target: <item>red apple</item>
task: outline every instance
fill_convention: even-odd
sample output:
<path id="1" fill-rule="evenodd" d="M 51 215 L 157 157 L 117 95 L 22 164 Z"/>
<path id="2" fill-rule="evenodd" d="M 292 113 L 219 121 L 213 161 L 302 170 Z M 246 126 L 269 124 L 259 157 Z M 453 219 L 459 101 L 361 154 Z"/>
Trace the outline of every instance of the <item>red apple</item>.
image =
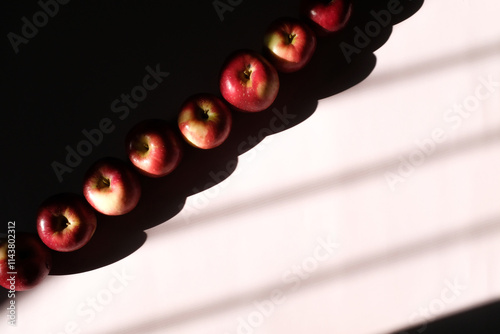
<path id="1" fill-rule="evenodd" d="M 83 194 L 92 207 L 103 214 L 113 216 L 126 214 L 136 207 L 141 195 L 141 186 L 137 175 L 132 168 L 120 159 L 107 157 L 100 160 L 90 167 L 84 178 Z"/>
<path id="2" fill-rule="evenodd" d="M 316 36 L 312 29 L 300 20 L 292 18 L 281 18 L 271 23 L 264 36 L 264 43 L 268 57 L 278 71 L 288 73 L 297 71 L 303 68 L 310 60 L 316 48 Z"/>
<path id="3" fill-rule="evenodd" d="M 222 69 L 220 77 L 220 90 L 225 100 L 239 110 L 250 112 L 258 112 L 266 109 L 274 102 L 279 90 L 279 79 L 278 74 L 273 65 L 262 56 L 256 52 L 245 50 L 240 50 L 231 55 L 226 61 Z"/>
<path id="4" fill-rule="evenodd" d="M 172 172 L 180 163 L 182 156 L 181 141 L 166 121 L 160 120 L 146 120 L 135 125 L 128 133 L 126 139 L 126 149 L 130 160 L 140 173 L 150 177 L 162 177 Z"/>
<path id="5" fill-rule="evenodd" d="M 48 199 L 42 203 L 38 210 L 37 221 L 37 229 L 41 240 L 50 248 L 57 251 L 68 252 L 79 249 L 89 242 L 95 231 L 97 223 L 96 216 L 93 209 L 87 203 L 84 198 L 75 194 L 59 194 Z"/>
<path id="6" fill-rule="evenodd" d="M 301 3 L 301 11 L 314 25 L 318 31 L 324 34 L 330 34 L 338 31 L 345 27 L 351 16 L 352 10 L 352 0 L 303 0 Z"/>
<path id="7" fill-rule="evenodd" d="M 178 126 L 185 140 L 190 144 L 196 147 L 204 149 L 209 149 L 214 148 L 222 144 L 226 139 L 230 132 L 232 124 L 232 115 L 227 105 L 222 100 L 215 96 L 210 94 L 197 94 L 187 99 L 183 104 L 180 112 L 178 116 Z"/>
<path id="8" fill-rule="evenodd" d="M 36 234 L 21 233 L 11 234 L 10 231 L 7 237 L 0 239 L 0 285 L 7 289 L 14 291 L 22 291 L 31 289 L 41 283 L 49 273 L 52 265 L 52 259 L 50 251 L 41 241 Z"/>

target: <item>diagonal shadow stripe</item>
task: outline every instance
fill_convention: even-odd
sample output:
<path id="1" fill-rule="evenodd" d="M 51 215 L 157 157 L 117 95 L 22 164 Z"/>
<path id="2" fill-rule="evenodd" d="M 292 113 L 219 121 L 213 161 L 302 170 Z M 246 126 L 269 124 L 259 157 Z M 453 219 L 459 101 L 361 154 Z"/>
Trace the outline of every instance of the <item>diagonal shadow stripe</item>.
<path id="1" fill-rule="evenodd" d="M 291 200 L 337 187 L 346 186 L 355 182 L 359 182 L 367 178 L 374 177 L 382 177 L 385 172 L 393 170 L 400 163 L 398 159 L 392 157 L 381 160 L 373 164 L 326 177 L 294 186 L 280 191 L 259 196 L 252 199 L 246 199 L 238 203 L 208 212 L 200 210 L 200 213 L 186 221 L 179 215 L 175 217 L 161 226 L 155 229 L 155 234 L 149 237 L 156 237 L 163 232 L 172 232 L 176 230 L 194 226 L 198 224 L 218 221 L 218 218 L 238 214 L 245 211 L 254 210 L 264 207 L 273 205 L 278 202 Z M 445 158 L 471 150 L 496 142 L 500 141 L 500 129 L 495 129 L 488 132 L 473 136 L 452 143 L 437 145 L 435 152 L 426 158 L 426 164 L 431 161 Z M 403 152 L 403 156 L 407 156 L 414 151 Z M 425 166 L 421 166 L 417 168 L 422 168 Z M 401 154 L 392 156 L 400 156 Z"/>
<path id="2" fill-rule="evenodd" d="M 407 66 L 403 69 L 398 69 L 374 74 L 371 79 L 363 83 L 363 89 L 370 87 L 379 88 L 381 84 L 388 84 L 394 81 L 405 80 L 409 80 L 417 76 L 426 75 L 431 72 L 439 71 L 463 64 L 479 61 L 500 54 L 500 41 L 496 41 L 493 43 L 484 45 L 474 48 L 469 49 L 456 53 L 444 55 L 434 59 L 415 64 L 411 66 Z"/>
<path id="3" fill-rule="evenodd" d="M 138 333 L 173 327 L 200 318 L 220 313 L 253 302 L 267 299 L 276 288 L 287 294 L 291 294 L 325 283 L 330 283 L 385 266 L 391 265 L 421 255 L 434 252 L 463 243 L 473 241 L 485 236 L 489 236 L 500 233 L 500 217 L 494 217 L 490 219 L 470 223 L 466 228 L 450 232 L 443 233 L 434 237 L 391 249 L 387 251 L 364 257 L 341 266 L 323 270 L 312 274 L 308 279 L 303 281 L 299 289 L 292 291 L 286 284 L 279 282 L 248 292 L 242 293 L 194 308 L 190 310 L 180 312 L 127 327 L 107 334 L 117 334 Z"/>

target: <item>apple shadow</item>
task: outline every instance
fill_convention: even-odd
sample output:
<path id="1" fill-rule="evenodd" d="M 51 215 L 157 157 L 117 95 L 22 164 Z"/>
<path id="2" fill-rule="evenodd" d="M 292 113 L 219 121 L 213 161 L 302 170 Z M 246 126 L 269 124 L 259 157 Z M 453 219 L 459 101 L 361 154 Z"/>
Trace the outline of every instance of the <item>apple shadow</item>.
<path id="1" fill-rule="evenodd" d="M 28 176 L 20 185 L 32 190 L 27 194 L 2 195 L 2 202 L 8 206 L 23 230 L 36 233 L 35 219 L 37 206 L 46 198 L 56 193 L 67 192 L 80 193 L 85 170 L 100 157 L 113 156 L 126 159 L 124 139 L 130 127 L 144 119 L 159 118 L 167 120 L 175 128 L 178 109 L 187 96 L 206 91 L 218 95 L 218 75 L 223 62 L 230 53 L 238 49 L 262 50 L 262 37 L 267 27 L 274 19 L 284 16 L 299 17 L 299 1 L 295 1 L 244 2 L 219 20 L 210 2 L 205 9 L 193 10 L 191 3 L 147 2 L 127 1 L 127 5 L 74 3 L 60 8 L 60 12 L 26 44 L 19 45 L 19 54 L 6 53 L 5 72 L 12 85 L 1 94 L 15 106 L 3 126 L 2 136 L 12 136 L 23 126 L 33 130 L 39 142 L 21 137 L 19 144 L 30 148 L 30 157 L 7 146 L 6 151 L 16 157 L 3 174 L 22 173 Z M 388 5 L 398 1 L 382 0 L 363 1 L 355 0 L 350 22 L 343 30 L 331 36 L 318 37 L 317 49 L 309 64 L 299 72 L 280 75 L 280 90 L 277 98 L 271 107 L 260 113 L 233 112 L 233 126 L 229 138 L 219 147 L 209 150 L 199 150 L 184 143 L 184 155 L 181 164 L 168 176 L 158 179 L 141 176 L 142 196 L 138 206 L 126 215 L 114 217 L 98 214 L 98 227 L 91 241 L 82 249 L 69 253 L 53 252 L 53 268 L 50 275 L 66 275 L 97 269 L 125 258 L 140 248 L 147 240 L 147 229 L 167 223 L 183 209 L 187 197 L 212 187 L 231 175 L 238 163 L 238 156 L 254 147 L 267 136 L 292 128 L 307 119 L 315 112 L 319 100 L 341 93 L 365 80 L 377 65 L 374 51 L 383 46 L 390 37 L 394 25 L 412 16 L 423 6 L 423 0 L 401 0 L 394 14 L 388 11 Z M 54 178 L 53 161 L 64 161 L 65 146 L 75 147 L 82 138 L 81 129 L 96 128 L 103 118 L 112 119 L 114 128 L 92 151 L 58 181 Z M 120 112 L 112 108 L 112 102 L 142 82 L 147 67 L 163 69 L 164 77 L 158 80 L 158 88 L 148 92 L 147 98 L 135 107 L 122 103 Z M 19 18 L 38 9 L 34 5 L 30 8 L 4 3 L 12 13 L 11 27 L 20 26 Z M 6 189 L 17 189 L 16 181 L 4 176 Z M 36 172 L 30 166 L 34 160 L 41 167 Z M 381 18 L 376 15 L 382 11 L 389 15 Z M 3 220 L 14 219 L 1 212 Z M 92 25 L 85 19 L 94 16 Z M 15 126 L 7 126 L 10 120 Z"/>
<path id="2" fill-rule="evenodd" d="M 112 263 L 128 255 L 146 242 L 145 230 L 164 223 L 168 225 L 168 220 L 180 212 L 188 196 L 204 190 L 230 176 L 236 167 L 238 156 L 255 146 L 269 134 L 277 132 L 270 129 L 270 124 L 275 116 L 274 109 L 291 115 L 284 122 L 283 131 L 301 123 L 313 114 L 320 99 L 332 96 L 352 87 L 364 80 L 372 71 L 376 65 L 376 56 L 372 53 L 387 41 L 392 31 L 392 24 L 382 28 L 378 35 L 372 38 L 369 45 L 353 56 L 352 62 L 348 65 L 345 55 L 338 45 L 343 41 L 347 41 L 354 45 L 355 27 L 364 28 L 368 22 L 375 20 L 369 11 L 386 9 L 387 1 L 378 0 L 367 5 L 358 1 L 355 5 L 351 22 L 342 32 L 330 37 L 319 37 L 318 46 L 312 61 L 301 71 L 293 74 L 280 75 L 280 91 L 276 100 L 270 108 L 260 113 L 249 113 L 233 112 L 234 120 L 231 134 L 225 143 L 216 149 L 203 151 L 184 144 L 184 154 L 183 161 L 173 173 L 161 179 L 141 178 L 143 193 L 140 203 L 131 213 L 121 217 L 100 216 L 98 230 L 90 243 L 76 253 L 54 253 L 54 266 L 51 275 L 71 274 L 95 269 Z M 400 17 L 407 18 L 422 6 L 422 2 L 413 1 L 410 6 L 404 6 Z M 210 92 L 217 94 L 216 79 L 206 83 L 208 88 L 212 84 Z M 210 172 L 225 176 L 215 180 L 210 176 Z M 217 58 L 224 59 L 228 54 L 219 54 Z M 249 143 L 249 136 L 258 140 Z M 192 94 L 185 91 L 184 96 Z M 244 150 L 240 149 L 245 141 Z"/>

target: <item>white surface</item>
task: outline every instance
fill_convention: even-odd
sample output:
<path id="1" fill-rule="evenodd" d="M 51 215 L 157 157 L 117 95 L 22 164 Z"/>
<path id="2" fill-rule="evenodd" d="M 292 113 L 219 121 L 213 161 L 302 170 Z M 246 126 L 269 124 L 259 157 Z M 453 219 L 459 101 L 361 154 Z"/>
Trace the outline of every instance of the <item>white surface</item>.
<path id="1" fill-rule="evenodd" d="M 416 14 L 396 26 L 388 42 L 376 51 L 377 67 L 365 81 L 342 93 L 321 101 L 313 115 L 298 126 L 270 137 L 240 157 L 237 169 L 229 178 L 213 188 L 189 198 L 183 211 L 168 223 L 180 224 L 174 231 L 164 223 L 149 231 L 146 244 L 130 256 L 110 266 L 82 274 L 48 278 L 43 288 L 26 293 L 19 302 L 18 327 L 12 328 L 0 321 L 1 333 L 260 333 L 386 333 L 496 299 L 500 296 L 500 266 L 496 255 L 500 251 L 500 86 L 466 118 L 449 114 L 449 109 L 473 95 L 481 79 L 491 76 L 500 83 L 500 28 L 496 0 L 474 1 L 439 0 L 426 2 Z M 397 173 L 401 158 L 407 159 L 420 148 L 416 143 L 430 139 L 434 130 L 441 128 L 446 138 L 392 190 L 386 179 L 387 172 Z M 312 265 L 314 254 L 322 256 L 317 268 L 300 280 L 291 271 L 295 266 Z M 93 297 L 108 303 L 92 317 L 86 302 Z M 318 250 L 319 240 L 329 239 L 337 246 L 331 254 Z M 134 277 L 123 285 L 116 280 L 116 275 L 123 272 Z M 243 330 L 240 320 L 249 318 L 259 326 Z M 279 303 L 269 304 L 273 290 L 283 293 Z M 255 303 L 267 305 L 267 314 L 261 316 Z M 459 282 L 464 290 L 449 290 L 450 282 Z M 72 320 L 77 328 L 71 332 Z"/>

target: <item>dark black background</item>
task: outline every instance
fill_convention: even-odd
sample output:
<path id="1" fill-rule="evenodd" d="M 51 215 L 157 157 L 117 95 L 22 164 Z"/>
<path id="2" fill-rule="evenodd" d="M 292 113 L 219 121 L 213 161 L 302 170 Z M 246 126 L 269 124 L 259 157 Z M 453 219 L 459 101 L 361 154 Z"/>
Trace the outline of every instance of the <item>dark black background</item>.
<path id="1" fill-rule="evenodd" d="M 218 94 L 218 75 L 225 58 L 234 51 L 242 48 L 261 51 L 263 33 L 273 20 L 283 16 L 299 17 L 299 1 L 251 1 L 245 0 L 226 13 L 222 22 L 210 1 L 157 1 L 145 0 L 81 1 L 73 0 L 60 6 L 58 13 L 15 53 L 7 37 L 9 31 L 21 35 L 22 16 L 33 22 L 33 15 L 42 9 L 36 1 L 1 2 L 0 6 L 1 102 L 0 140 L 1 164 L 0 232 L 5 232 L 8 221 L 16 220 L 18 231 L 36 232 L 36 211 L 40 203 L 51 195 L 63 192 L 80 193 L 84 172 L 99 158 L 110 156 L 125 159 L 124 137 L 129 129 L 140 120 L 154 118 L 166 119 L 174 126 L 179 107 L 188 96 L 201 92 Z M 273 115 L 271 109 L 287 107 L 288 112 L 297 116 L 289 127 L 298 125 L 315 111 L 318 100 L 341 92 L 364 80 L 376 66 L 376 58 L 373 53 L 389 39 L 394 24 L 409 18 L 422 6 L 423 0 L 401 0 L 403 10 L 349 65 L 339 47 L 341 41 L 353 42 L 355 27 L 363 27 L 374 18 L 368 12 L 387 8 L 388 0 L 359 1 L 355 2 L 352 21 L 341 33 L 318 39 L 318 48 L 311 63 L 299 73 L 280 76 L 281 87 L 277 100 L 270 109 L 256 114 L 234 113 L 234 124 L 230 137 L 221 147 L 205 152 L 185 145 L 184 159 L 176 171 L 161 180 L 142 177 L 143 195 L 137 208 L 126 216 L 114 217 L 98 216 L 98 228 L 91 242 L 81 250 L 66 254 L 54 253 L 53 275 L 63 275 L 95 269 L 114 262 L 137 250 L 148 239 L 145 230 L 159 224 L 169 224 L 169 219 L 179 213 L 187 196 L 196 188 L 202 190 L 210 180 L 207 174 L 211 171 L 224 170 L 228 161 L 237 159 L 239 143 L 265 126 Z M 83 139 L 82 130 L 96 129 L 103 118 L 111 119 L 115 128 L 71 173 L 65 173 L 60 183 L 51 166 L 54 161 L 65 162 L 67 144 L 73 148 Z M 112 102 L 141 83 L 148 65 L 154 69 L 157 65 L 170 75 L 121 121 L 111 108 Z M 476 324 L 465 332 L 492 333 L 497 331 L 477 331 L 485 325 L 499 328 L 490 316 L 499 306 L 494 304 L 429 325 L 425 333 L 456 333 L 465 328 L 463 322 Z M 424 327 L 419 326 L 408 332 L 416 333 Z"/>
<path id="2" fill-rule="evenodd" d="M 242 2 L 231 11 L 226 11 L 222 22 L 211 1 L 198 2 L 132 1 L 71 2 L 59 6 L 59 12 L 26 44 L 20 45 L 16 55 L 6 36 L 2 43 L 3 67 L 1 100 L 5 109 L 0 140 L 4 157 L 2 168 L 2 228 L 10 220 L 15 220 L 18 231 L 36 232 L 36 211 L 41 202 L 50 196 L 63 192 L 82 193 L 83 176 L 90 165 L 102 157 L 111 156 L 126 159 L 124 137 L 132 126 L 143 119 L 158 118 L 168 120 L 174 128 L 179 107 L 186 98 L 195 93 L 208 92 L 218 95 L 218 77 L 221 66 L 229 54 L 241 48 L 261 51 L 264 32 L 272 21 L 283 16 L 299 17 L 299 1 Z M 173 173 L 162 179 L 141 178 L 143 193 L 138 207 L 127 215 L 118 217 L 98 216 L 98 228 L 89 245 L 78 251 L 66 254 L 56 253 L 52 274 L 67 274 L 97 268 L 120 259 L 134 251 L 146 241 L 145 229 L 165 223 L 182 209 L 185 200 L 195 189 L 202 190 L 209 181 L 209 171 L 225 170 L 228 161 L 237 160 L 239 144 L 269 124 L 273 107 L 297 116 L 289 127 L 300 123 L 315 111 L 318 100 L 346 90 L 365 79 L 377 64 L 373 52 L 386 42 L 392 30 L 389 24 L 349 65 L 339 47 L 341 40 L 353 43 L 354 27 L 363 27 L 374 18 L 368 12 L 387 8 L 387 0 L 378 0 L 367 4 L 360 1 L 355 4 L 351 24 L 341 33 L 319 40 L 316 53 L 310 64 L 302 72 L 280 76 L 280 92 L 276 101 L 268 110 L 258 113 L 233 112 L 234 122 L 230 137 L 223 145 L 213 150 L 203 151 L 185 145 L 184 159 Z M 110 118 L 115 128 L 88 156 L 59 182 L 52 167 L 54 160 L 65 164 L 66 146 L 76 149 L 78 143 L 85 138 L 81 131 L 97 128 L 103 118 Z M 112 109 L 111 103 L 142 83 L 147 67 L 157 67 L 170 75 L 122 120 Z M 2 37 L 11 32 L 21 35 L 22 16 L 33 22 L 33 15 L 41 10 L 39 3 L 17 4 L 3 4 Z M 403 5 L 404 11 L 392 20 L 393 24 L 410 17 L 423 2 L 409 1 Z"/>

